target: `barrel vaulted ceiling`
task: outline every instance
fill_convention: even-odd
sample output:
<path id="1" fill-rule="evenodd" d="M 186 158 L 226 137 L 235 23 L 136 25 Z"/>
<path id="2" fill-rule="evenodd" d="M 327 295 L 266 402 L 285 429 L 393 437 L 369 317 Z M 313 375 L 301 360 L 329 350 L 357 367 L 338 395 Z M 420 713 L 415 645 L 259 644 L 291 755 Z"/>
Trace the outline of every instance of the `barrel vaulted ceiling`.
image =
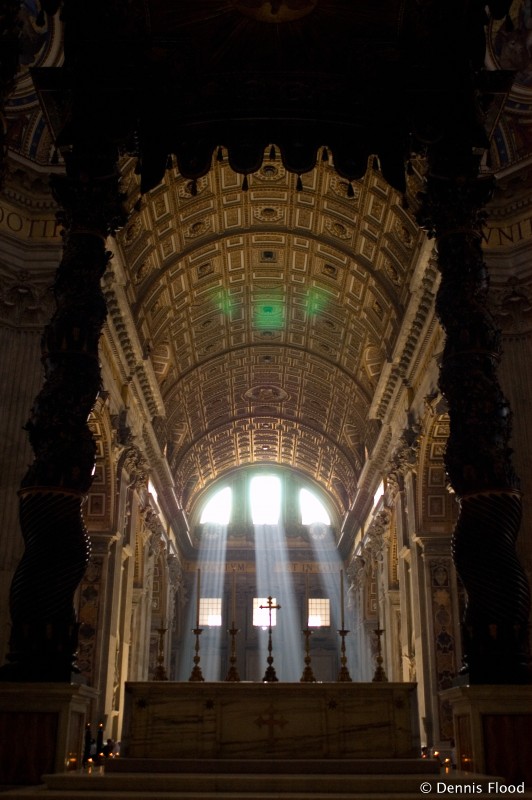
<path id="1" fill-rule="evenodd" d="M 291 466 L 313 479 L 333 496 L 342 515 L 352 504 L 366 451 L 378 423 L 368 415 L 383 366 L 391 358 L 410 298 L 410 281 L 420 255 L 421 235 L 400 197 L 370 164 L 364 178 L 350 187 L 323 156 L 313 171 L 304 175 L 302 190 L 297 192 L 296 177 L 285 170 L 277 153 L 268 148 L 262 167 L 250 177 L 247 192 L 221 151 L 210 172 L 193 186 L 174 169 L 168 170 L 164 181 L 144 197 L 142 205 L 118 238 L 127 268 L 129 297 L 146 357 L 151 359 L 164 403 L 168 458 L 181 502 L 189 510 L 197 492 L 238 467 L 262 464 Z M 125 168 L 124 183 L 134 198 L 137 179 L 131 161 Z"/>
<path id="2" fill-rule="evenodd" d="M 163 402 L 158 420 L 179 501 L 190 513 L 199 495 L 219 478 L 247 465 L 279 465 L 297 469 L 332 494 L 340 518 L 352 507 L 362 469 L 374 445 L 392 384 L 382 379 L 393 370 L 401 377 L 431 306 L 434 277 L 420 291 L 429 251 L 414 221 L 415 196 L 421 187 L 416 156 L 431 141 L 456 142 L 464 132 L 481 148 L 486 145 L 484 127 L 454 102 L 462 93 L 462 64 L 472 62 L 479 71 L 484 58 L 485 7 L 489 7 L 492 68 L 518 69 L 526 77 L 530 62 L 505 63 L 515 32 L 526 34 L 518 0 L 503 21 L 509 1 L 436 4 L 409 0 L 185 0 L 94 0 L 65 4 L 65 69 L 58 51 L 59 15 L 38 23 L 34 0 L 24 0 L 26 57 L 17 92 L 28 83 L 28 66 L 44 68 L 32 72 L 45 111 L 46 125 L 31 89 L 22 119 L 18 94 L 10 107 L 10 147 L 40 165 L 49 161 L 54 138 L 59 159 L 72 145 L 105 135 L 122 152 L 123 184 L 132 214 L 117 240 L 126 273 L 126 290 L 145 359 L 152 364 Z M 498 168 L 517 157 L 521 131 L 509 104 L 513 128 L 496 115 L 483 126 L 494 134 L 491 158 Z M 46 0 L 47 9 L 62 5 L 58 0 Z"/>

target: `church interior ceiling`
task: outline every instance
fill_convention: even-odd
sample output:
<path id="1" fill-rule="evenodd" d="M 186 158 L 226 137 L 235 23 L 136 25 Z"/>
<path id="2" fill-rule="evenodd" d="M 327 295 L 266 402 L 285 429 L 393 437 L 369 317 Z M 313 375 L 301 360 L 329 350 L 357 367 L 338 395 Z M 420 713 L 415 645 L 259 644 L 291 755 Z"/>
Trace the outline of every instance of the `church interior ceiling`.
<path id="1" fill-rule="evenodd" d="M 125 291 L 146 360 L 151 363 L 163 405 L 161 416 L 167 457 L 182 505 L 189 512 L 202 491 L 236 468 L 252 465 L 280 465 L 297 469 L 331 493 L 341 518 L 353 504 L 358 478 L 379 430 L 374 398 L 383 369 L 393 360 L 407 314 L 424 241 L 412 213 L 420 183 L 416 152 L 435 137 L 454 135 L 440 113 L 455 79 L 456 59 L 464 55 L 480 64 L 484 57 L 484 29 L 470 15 L 483 4 L 457 3 L 440 19 L 427 4 L 404 0 L 389 2 L 333 0 L 201 0 L 168 4 L 157 0 L 77 4 L 66 25 L 78 26 L 78 52 L 65 51 L 71 72 L 61 74 L 60 24 L 56 15 L 37 25 L 37 3 L 25 0 L 25 57 L 13 103 L 8 109 L 11 149 L 38 165 L 59 161 L 75 137 L 90 138 L 104 117 L 109 138 L 120 143 L 124 187 L 131 214 L 117 241 L 126 274 Z M 491 159 L 497 168 L 519 160 L 530 132 L 532 59 L 526 37 L 531 16 L 528 2 L 513 2 L 509 16 L 490 23 L 490 66 L 514 71 L 512 92 L 490 86 L 496 100 L 484 125 L 468 120 L 481 147 L 492 134 Z M 74 81 L 85 108 L 82 132 L 62 119 L 57 76 Z M 47 114 L 45 122 L 29 77 L 29 66 L 55 70 L 54 76 L 33 72 Z M 456 26 L 464 26 L 457 48 Z"/>
<path id="2" fill-rule="evenodd" d="M 383 367 L 391 358 L 409 301 L 412 275 L 420 254 L 421 234 L 401 204 L 401 198 L 371 166 L 348 197 L 348 185 L 328 162 L 320 161 L 314 171 L 304 176 L 302 192 L 295 191 L 295 179 L 275 156 L 251 176 L 248 191 L 242 191 L 242 179 L 224 159 L 199 181 L 196 194 L 190 194 L 190 183 L 175 170 L 167 171 L 164 182 L 145 196 L 142 205 L 119 237 L 128 273 L 128 295 L 144 347 L 153 364 L 165 408 L 169 460 L 183 501 L 191 502 L 190 488 L 201 489 L 234 467 L 252 464 L 279 464 L 299 469 L 331 493 L 343 514 L 353 502 L 356 484 L 376 423 L 367 417 Z M 125 177 L 136 183 L 131 162 Z"/>

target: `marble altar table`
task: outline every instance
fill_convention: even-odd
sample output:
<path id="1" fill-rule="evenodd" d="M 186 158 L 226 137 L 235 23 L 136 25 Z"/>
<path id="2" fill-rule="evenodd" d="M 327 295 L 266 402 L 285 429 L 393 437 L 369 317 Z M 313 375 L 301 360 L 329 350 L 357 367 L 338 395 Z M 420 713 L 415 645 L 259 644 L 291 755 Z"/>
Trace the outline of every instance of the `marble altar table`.
<path id="1" fill-rule="evenodd" d="M 336 759 L 369 758 L 416 758 L 420 751 L 417 708 L 416 683 L 247 683 L 162 682 L 130 682 L 126 684 L 122 755 L 132 758 L 327 758 Z"/>

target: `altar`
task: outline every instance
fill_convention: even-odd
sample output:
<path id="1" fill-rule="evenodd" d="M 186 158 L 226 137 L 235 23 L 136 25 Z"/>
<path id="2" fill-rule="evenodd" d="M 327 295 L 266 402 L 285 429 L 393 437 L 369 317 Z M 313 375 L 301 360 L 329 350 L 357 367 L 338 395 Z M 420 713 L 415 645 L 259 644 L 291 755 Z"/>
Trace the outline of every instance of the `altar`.
<path id="1" fill-rule="evenodd" d="M 416 683 L 363 683 L 347 682 L 327 683 L 161 682 L 127 682 L 125 689 L 125 714 L 121 755 L 131 758 L 266 759 L 297 758 L 344 759 L 377 758 L 410 758 L 419 756 L 420 748 L 417 708 Z"/>

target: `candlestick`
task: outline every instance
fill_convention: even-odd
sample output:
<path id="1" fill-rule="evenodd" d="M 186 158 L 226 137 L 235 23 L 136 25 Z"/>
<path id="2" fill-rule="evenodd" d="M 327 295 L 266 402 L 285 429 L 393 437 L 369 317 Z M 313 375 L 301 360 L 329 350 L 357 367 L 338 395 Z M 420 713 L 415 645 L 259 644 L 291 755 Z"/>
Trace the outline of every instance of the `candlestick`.
<path id="1" fill-rule="evenodd" d="M 341 666 L 338 678 L 339 681 L 351 682 L 351 678 L 347 667 L 347 663 L 345 643 L 345 637 L 349 632 L 345 627 L 344 600 L 344 573 L 342 569 L 340 572 L 340 586 L 341 608 L 341 627 L 338 632 L 341 638 L 341 655 L 340 660 Z"/>
<path id="2" fill-rule="evenodd" d="M 235 626 L 236 606 L 236 571 L 233 566 L 232 585 L 232 628 L 236 627 Z"/>
<path id="3" fill-rule="evenodd" d="M 309 614 L 309 583 L 308 572 L 305 577 L 306 577 L 305 586 L 305 628 L 308 628 Z"/>
<path id="4" fill-rule="evenodd" d="M 307 627 L 303 632 L 305 639 L 305 657 L 304 659 L 305 665 L 300 682 L 317 682 L 313 672 L 311 664 L 310 647 L 310 636 L 312 635 L 312 631 Z"/>
<path id="5" fill-rule="evenodd" d="M 340 585 L 341 607 L 341 629 L 343 630 L 345 629 L 344 608 L 344 578 L 343 569 L 340 572 Z"/>
<path id="6" fill-rule="evenodd" d="M 277 682 L 278 680 L 273 663 L 274 660 L 272 654 L 272 610 L 281 608 L 280 603 L 274 606 L 272 596 L 268 596 L 268 605 L 260 605 L 259 608 L 262 609 L 268 608 L 269 612 L 268 643 L 268 655 L 267 662 L 268 666 L 263 678 L 263 682 Z"/>
<path id="7" fill-rule="evenodd" d="M 165 657 L 164 646 L 164 639 L 167 629 L 165 626 L 161 626 L 157 631 L 159 637 L 158 642 L 158 646 L 157 665 L 154 672 L 153 681 L 164 681 L 168 680 L 166 670 L 164 664 Z"/>
<path id="8" fill-rule="evenodd" d="M 376 667 L 373 679 L 372 678 L 373 682 L 387 682 L 388 680 L 384 669 L 382 665 L 384 660 L 382 654 L 382 650 L 381 637 L 385 631 L 379 627 L 374 631 L 377 638 L 377 648 L 376 663 Z"/>
<path id="9" fill-rule="evenodd" d="M 377 561 L 375 561 L 374 564 L 375 583 L 376 603 L 376 609 L 377 629 L 380 629 L 380 613 L 379 604 L 380 606 L 379 597 L 379 585 L 378 568 Z"/>
<path id="10" fill-rule="evenodd" d="M 340 660 L 341 666 L 337 680 L 340 682 L 351 682 L 352 680 L 347 667 L 347 662 L 345 642 L 345 637 L 349 632 L 342 627 L 338 632 L 341 638 L 341 655 Z"/>
<path id="11" fill-rule="evenodd" d="M 200 612 L 200 593 L 201 573 L 200 569 L 197 569 L 197 592 L 196 615 L 196 628 L 199 629 L 200 625 L 199 626 Z"/>
<path id="12" fill-rule="evenodd" d="M 201 669 L 200 664 L 200 642 L 199 638 L 202 632 L 202 628 L 196 627 L 193 631 L 195 638 L 195 655 L 193 659 L 194 666 L 188 681 L 195 682 L 203 682 L 204 680 Z"/>
<path id="13" fill-rule="evenodd" d="M 236 636 L 239 631 L 235 626 L 234 621 L 231 628 L 228 632 L 231 638 L 231 654 L 229 659 L 230 665 L 228 672 L 225 679 L 228 682 L 239 682 L 240 678 L 236 664 L 237 660 L 236 653 Z"/>

